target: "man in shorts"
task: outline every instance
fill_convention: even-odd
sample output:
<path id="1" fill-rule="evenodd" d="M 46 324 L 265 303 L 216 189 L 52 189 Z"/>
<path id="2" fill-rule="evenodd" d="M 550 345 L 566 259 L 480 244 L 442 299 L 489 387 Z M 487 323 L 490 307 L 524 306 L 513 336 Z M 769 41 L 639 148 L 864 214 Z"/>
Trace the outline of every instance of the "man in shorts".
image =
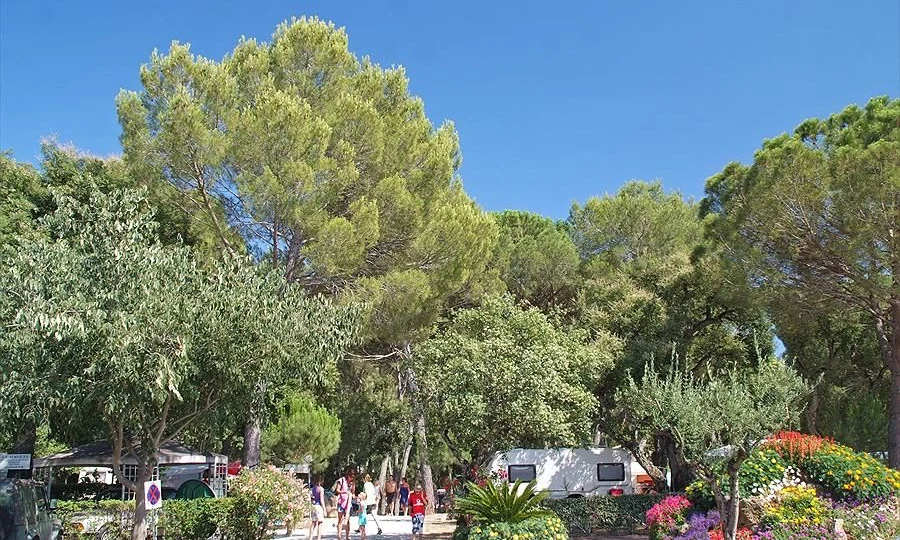
<path id="1" fill-rule="evenodd" d="M 427 498 L 424 493 L 421 482 L 416 482 L 415 489 L 409 496 L 409 503 L 410 513 L 412 517 L 412 540 L 422 540 L 424 533 L 425 513 L 427 505 Z"/>
<path id="2" fill-rule="evenodd" d="M 389 478 L 385 484 L 385 488 L 387 511 L 387 515 L 396 515 L 397 509 L 395 503 L 397 492 L 397 483 L 393 478 Z"/>

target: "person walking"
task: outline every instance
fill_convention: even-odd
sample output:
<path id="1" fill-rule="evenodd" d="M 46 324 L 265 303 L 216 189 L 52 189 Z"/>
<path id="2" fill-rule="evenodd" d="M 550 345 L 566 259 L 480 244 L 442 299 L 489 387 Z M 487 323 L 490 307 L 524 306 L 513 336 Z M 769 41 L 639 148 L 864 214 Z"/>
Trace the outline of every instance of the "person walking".
<path id="1" fill-rule="evenodd" d="M 381 536 L 382 530 L 377 518 L 378 491 L 369 474 L 365 474 L 363 492 L 365 495 L 365 506 L 361 501 L 359 510 L 360 514 L 366 514 L 370 515 L 372 520 L 377 528 L 377 534 Z"/>
<path id="2" fill-rule="evenodd" d="M 351 504 L 353 497 L 353 485 L 355 481 L 356 469 L 354 465 L 348 465 L 345 469 L 344 476 L 340 477 L 335 486 L 335 492 L 337 495 L 337 525 L 338 539 L 340 539 L 342 531 L 345 531 L 345 540 L 349 540 L 350 536 L 350 514 Z"/>
<path id="3" fill-rule="evenodd" d="M 392 476 L 385 482 L 385 489 L 387 509 L 387 513 L 390 515 L 397 515 L 396 499 L 397 493 L 397 483 Z"/>
<path id="4" fill-rule="evenodd" d="M 358 527 L 357 531 L 360 535 L 360 540 L 366 540 L 367 536 L 366 530 L 367 522 L 367 513 L 365 509 L 367 505 L 367 495 L 364 490 L 357 495 L 357 499 L 359 507 L 358 516 Z"/>
<path id="5" fill-rule="evenodd" d="M 415 486 L 415 491 L 410 494 L 408 502 L 412 518 L 412 540 L 423 540 L 424 536 L 425 513 L 428 501 L 426 496 L 423 491 L 421 482 L 417 482 Z"/>
<path id="6" fill-rule="evenodd" d="M 403 477 L 400 484 L 399 489 L 399 495 L 400 515 L 408 515 L 408 508 L 410 491 L 410 487 L 405 477 Z"/>
<path id="7" fill-rule="evenodd" d="M 320 474 L 315 476 L 314 483 L 311 492 L 312 508 L 310 524 L 310 529 L 308 539 L 313 540 L 314 536 L 317 540 L 321 540 L 322 529 L 325 519 L 325 494 L 323 486 L 323 476 Z"/>

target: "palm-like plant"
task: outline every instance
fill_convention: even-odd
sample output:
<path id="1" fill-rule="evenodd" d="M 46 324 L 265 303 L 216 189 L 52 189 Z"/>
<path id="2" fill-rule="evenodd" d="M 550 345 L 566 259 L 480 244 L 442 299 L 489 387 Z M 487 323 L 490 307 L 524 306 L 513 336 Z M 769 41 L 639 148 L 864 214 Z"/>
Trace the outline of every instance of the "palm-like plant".
<path id="1" fill-rule="evenodd" d="M 536 482 L 532 481 L 523 487 L 521 481 L 517 481 L 512 486 L 505 482 L 499 485 L 489 482 L 483 486 L 472 484 L 468 485 L 467 495 L 455 500 L 455 511 L 461 514 L 468 514 L 477 522 L 495 523 L 499 522 L 518 523 L 530 518 L 549 515 L 549 511 L 540 507 L 540 503 L 548 496 L 546 492 L 535 493 Z"/>

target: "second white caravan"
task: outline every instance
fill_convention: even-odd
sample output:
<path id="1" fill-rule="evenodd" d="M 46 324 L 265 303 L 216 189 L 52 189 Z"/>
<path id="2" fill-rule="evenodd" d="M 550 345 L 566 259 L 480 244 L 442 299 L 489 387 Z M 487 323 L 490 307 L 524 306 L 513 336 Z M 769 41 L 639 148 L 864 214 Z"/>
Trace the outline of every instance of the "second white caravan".
<path id="1" fill-rule="evenodd" d="M 550 498 L 563 498 L 575 496 L 632 494 L 638 491 L 639 482 L 647 473 L 635 460 L 627 449 L 620 448 L 595 448 L 539 449 L 514 449 L 496 453 L 489 464 L 490 470 L 496 473 L 503 471 L 508 477 L 510 484 L 520 479 L 524 482 L 536 481 L 536 490 L 549 492 Z"/>

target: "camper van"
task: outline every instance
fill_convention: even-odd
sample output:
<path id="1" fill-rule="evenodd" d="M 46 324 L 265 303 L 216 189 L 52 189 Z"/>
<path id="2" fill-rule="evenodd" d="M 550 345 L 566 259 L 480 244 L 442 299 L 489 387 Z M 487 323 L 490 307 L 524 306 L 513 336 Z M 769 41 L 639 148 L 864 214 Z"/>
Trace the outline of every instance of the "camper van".
<path id="1" fill-rule="evenodd" d="M 513 449 L 495 454 L 489 464 L 490 471 L 497 473 L 505 472 L 510 483 L 520 480 L 524 483 L 536 480 L 536 490 L 549 492 L 550 498 L 562 498 L 595 495 L 616 495 L 640 493 L 640 486 L 647 477 L 646 472 L 635 460 L 628 450 L 621 448 L 594 448 L 547 449 Z"/>

